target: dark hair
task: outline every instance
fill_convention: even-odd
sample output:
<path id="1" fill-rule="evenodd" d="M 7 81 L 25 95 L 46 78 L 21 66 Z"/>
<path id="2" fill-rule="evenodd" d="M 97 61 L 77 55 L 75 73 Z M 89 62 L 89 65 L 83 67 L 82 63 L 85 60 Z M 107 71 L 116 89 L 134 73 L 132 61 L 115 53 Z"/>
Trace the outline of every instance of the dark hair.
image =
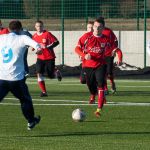
<path id="1" fill-rule="evenodd" d="M 103 17 L 99 17 L 97 18 L 96 18 L 94 22 L 97 22 L 103 24 L 103 26 L 105 26 L 105 22 Z"/>
<path id="2" fill-rule="evenodd" d="M 92 24 L 93 26 L 94 22 L 95 21 L 88 21 L 87 25 L 88 24 Z"/>
<path id="3" fill-rule="evenodd" d="M 12 31 L 17 31 L 22 29 L 22 25 L 20 21 L 16 20 L 14 20 L 10 22 L 9 25 L 9 29 Z"/>
<path id="4" fill-rule="evenodd" d="M 40 23 L 43 27 L 44 23 L 40 20 L 37 20 L 35 23 L 35 24 L 38 23 Z"/>

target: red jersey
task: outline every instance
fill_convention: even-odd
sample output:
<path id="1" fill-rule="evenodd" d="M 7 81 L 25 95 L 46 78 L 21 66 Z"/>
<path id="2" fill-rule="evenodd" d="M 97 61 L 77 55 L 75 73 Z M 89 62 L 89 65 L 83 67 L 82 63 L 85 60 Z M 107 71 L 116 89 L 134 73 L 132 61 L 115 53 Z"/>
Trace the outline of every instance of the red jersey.
<path id="1" fill-rule="evenodd" d="M 57 41 L 58 41 L 56 37 L 51 33 L 47 31 L 44 30 L 42 34 L 38 35 L 37 33 L 34 34 L 32 38 L 34 40 L 41 45 L 46 46 L 50 45 Z M 38 55 L 37 56 L 38 59 L 45 60 L 55 59 L 56 57 L 53 49 L 49 50 L 48 48 L 44 48 L 42 51 L 42 54 Z"/>
<path id="2" fill-rule="evenodd" d="M 92 32 L 88 32 L 90 33 L 86 33 L 79 39 L 78 44 L 77 48 L 78 47 L 80 47 L 80 49 L 84 54 L 88 54 L 88 52 L 91 56 L 91 59 L 89 60 L 83 59 L 82 65 L 83 69 L 85 67 L 96 68 L 104 64 L 105 64 L 104 55 L 106 47 L 109 47 L 110 45 L 109 39 L 104 35 L 98 36 L 94 36 Z M 78 53 L 77 50 L 76 52 Z"/>
<path id="3" fill-rule="evenodd" d="M 1 28 L 0 31 L 0 35 L 3 34 L 8 34 L 9 32 L 10 31 L 6 28 Z"/>
<path id="4" fill-rule="evenodd" d="M 109 38 L 111 45 L 111 46 L 106 49 L 105 52 L 105 56 L 107 57 L 112 56 L 112 51 L 116 49 L 118 47 L 118 43 L 117 38 L 112 30 L 108 28 L 104 28 L 103 32 L 102 30 L 102 34 L 103 34 Z"/>

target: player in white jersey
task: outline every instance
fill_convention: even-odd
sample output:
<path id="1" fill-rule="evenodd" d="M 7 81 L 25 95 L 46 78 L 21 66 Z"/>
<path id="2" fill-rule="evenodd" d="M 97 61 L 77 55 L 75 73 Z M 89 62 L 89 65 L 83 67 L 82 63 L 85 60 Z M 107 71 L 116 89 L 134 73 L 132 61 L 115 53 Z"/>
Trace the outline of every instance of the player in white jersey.
<path id="1" fill-rule="evenodd" d="M 25 35 L 19 35 L 20 29 L 21 31 L 22 26 L 20 21 L 14 20 L 16 21 L 11 21 L 9 24 L 9 28 L 10 32 L 9 34 L 1 35 L 0 38 L 0 89 L 0 101 L 2 101 L 4 97 L 8 94 L 9 91 L 17 98 L 20 100 L 22 112 L 24 116 L 28 122 L 28 130 L 31 130 L 37 124 L 40 122 L 40 116 L 35 117 L 34 112 L 33 104 L 32 103 L 32 99 L 29 93 L 28 88 L 25 82 L 24 75 L 24 55 L 26 48 L 27 45 L 33 47 L 36 51 L 37 54 L 41 54 L 42 52 L 40 45 L 27 36 Z"/>

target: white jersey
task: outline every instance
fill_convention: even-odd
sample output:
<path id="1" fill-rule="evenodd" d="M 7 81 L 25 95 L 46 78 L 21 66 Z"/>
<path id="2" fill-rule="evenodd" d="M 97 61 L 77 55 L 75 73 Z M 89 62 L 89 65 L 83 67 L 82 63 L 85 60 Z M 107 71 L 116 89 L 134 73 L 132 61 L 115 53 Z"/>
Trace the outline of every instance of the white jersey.
<path id="1" fill-rule="evenodd" d="M 27 45 L 32 47 L 36 50 L 41 46 L 26 35 L 18 35 L 14 33 L 8 33 L 10 34 L 0 35 L 0 80 L 15 81 L 20 80 L 24 78 L 24 72 L 25 74 L 24 67 L 24 55 L 26 48 Z"/>

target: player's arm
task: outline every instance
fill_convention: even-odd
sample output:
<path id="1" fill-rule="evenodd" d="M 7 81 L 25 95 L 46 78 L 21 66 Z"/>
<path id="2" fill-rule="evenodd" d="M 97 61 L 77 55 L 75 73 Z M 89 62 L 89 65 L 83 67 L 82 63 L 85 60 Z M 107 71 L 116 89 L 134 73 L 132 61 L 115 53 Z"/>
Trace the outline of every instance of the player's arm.
<path id="1" fill-rule="evenodd" d="M 22 37 L 23 41 L 24 44 L 31 47 L 36 50 L 36 54 L 41 54 L 42 53 L 42 49 L 40 45 L 29 37 L 25 35 L 20 36 Z"/>
<path id="2" fill-rule="evenodd" d="M 122 52 L 118 47 L 118 50 L 117 48 L 115 52 L 117 55 L 117 65 L 121 65 L 123 56 Z"/>
<path id="3" fill-rule="evenodd" d="M 112 49 L 112 56 L 116 55 L 115 54 L 115 52 L 118 48 L 118 40 L 116 36 L 112 30 L 109 31 L 111 31 L 110 34 L 110 41 Z"/>
<path id="4" fill-rule="evenodd" d="M 55 47 L 59 45 L 59 42 L 57 38 L 50 32 L 48 32 L 48 36 L 47 36 L 50 42 L 50 44 L 45 47 L 49 49 L 49 50 L 53 50 Z"/>
<path id="5" fill-rule="evenodd" d="M 49 45 L 46 46 L 46 48 L 48 48 L 50 50 L 54 50 L 52 49 L 59 45 L 59 41 L 58 40 L 54 42 Z"/>
<path id="6" fill-rule="evenodd" d="M 87 60 L 91 59 L 91 55 L 88 53 L 87 54 L 86 46 L 84 45 L 86 45 L 88 40 L 87 40 L 89 36 L 86 32 L 83 36 L 81 36 L 76 47 L 75 46 L 75 51 L 79 56 L 81 59 L 82 60 L 86 59 Z"/>
<path id="7" fill-rule="evenodd" d="M 87 59 L 85 60 L 90 60 L 91 59 L 91 55 L 88 53 L 84 53 L 80 46 L 76 46 L 75 48 L 75 52 L 80 56 L 82 60 Z"/>

